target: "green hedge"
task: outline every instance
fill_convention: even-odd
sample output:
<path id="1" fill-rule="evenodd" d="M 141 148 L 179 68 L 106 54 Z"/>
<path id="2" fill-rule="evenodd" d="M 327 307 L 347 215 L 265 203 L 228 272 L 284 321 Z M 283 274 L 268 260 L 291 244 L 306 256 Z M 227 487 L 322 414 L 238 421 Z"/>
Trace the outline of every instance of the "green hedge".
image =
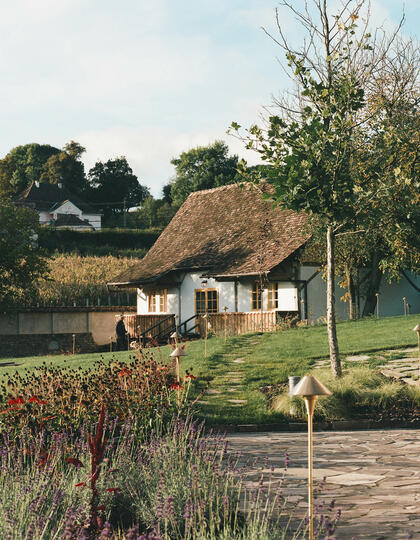
<path id="1" fill-rule="evenodd" d="M 109 254 L 125 256 L 143 256 L 154 243 L 160 234 L 161 230 L 155 229 L 103 229 L 99 231 L 79 231 L 68 229 L 58 230 L 48 227 L 44 227 L 40 229 L 39 238 L 39 246 L 50 253 L 57 252 L 64 253 L 77 252 L 83 255 L 104 255 Z"/>

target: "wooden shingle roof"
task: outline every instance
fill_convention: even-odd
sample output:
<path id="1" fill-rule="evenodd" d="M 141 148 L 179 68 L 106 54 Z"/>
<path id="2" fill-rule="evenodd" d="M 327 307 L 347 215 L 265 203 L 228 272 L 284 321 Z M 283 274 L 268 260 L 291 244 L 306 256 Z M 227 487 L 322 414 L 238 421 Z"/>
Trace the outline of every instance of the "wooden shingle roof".
<path id="1" fill-rule="evenodd" d="M 254 187 L 247 184 L 242 186 L 235 184 L 213 189 L 195 192 L 190 195 L 145 257 L 126 271 L 115 278 L 109 285 L 140 285 L 153 282 L 174 271 L 200 271 L 209 276 L 239 276 L 254 275 L 260 272 L 268 272 L 291 255 L 306 242 L 309 236 L 306 226 L 309 217 L 304 213 L 298 213 L 277 207 L 273 208 L 273 203 L 263 199 L 261 192 Z"/>

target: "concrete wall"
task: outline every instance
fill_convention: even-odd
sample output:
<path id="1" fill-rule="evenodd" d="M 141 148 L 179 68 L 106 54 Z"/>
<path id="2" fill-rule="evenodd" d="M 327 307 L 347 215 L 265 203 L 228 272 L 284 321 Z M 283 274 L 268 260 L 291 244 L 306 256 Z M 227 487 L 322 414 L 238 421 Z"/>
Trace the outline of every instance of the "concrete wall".
<path id="1" fill-rule="evenodd" d="M 403 276 L 399 282 L 388 283 L 387 275 L 383 277 L 380 289 L 380 316 L 385 317 L 403 315 L 404 313 L 402 297 L 406 297 L 407 301 L 411 305 L 410 313 L 420 313 L 420 293 L 413 288 Z M 308 285 L 308 319 L 315 322 L 321 317 L 326 317 L 326 282 L 322 277 L 322 273 L 319 273 Z M 337 318 L 341 320 L 349 319 L 349 307 L 348 303 L 341 300 L 347 291 L 340 287 L 336 282 L 336 310 Z M 319 267 L 313 266 L 303 266 L 300 270 L 300 279 L 305 280 L 309 279 Z M 409 275 L 410 279 L 420 288 L 420 278 L 413 275 Z M 363 310 L 365 298 L 361 298 L 361 310 Z"/>
<path id="2" fill-rule="evenodd" d="M 65 311 L 55 312 L 25 312 L 14 314 L 8 316 L 0 315 L 0 336 L 32 335 L 80 334 L 85 333 L 92 334 L 94 342 L 98 345 L 109 344 L 111 335 L 115 340 L 115 326 L 121 311 L 86 311 L 79 312 L 75 311 L 69 312 Z"/>

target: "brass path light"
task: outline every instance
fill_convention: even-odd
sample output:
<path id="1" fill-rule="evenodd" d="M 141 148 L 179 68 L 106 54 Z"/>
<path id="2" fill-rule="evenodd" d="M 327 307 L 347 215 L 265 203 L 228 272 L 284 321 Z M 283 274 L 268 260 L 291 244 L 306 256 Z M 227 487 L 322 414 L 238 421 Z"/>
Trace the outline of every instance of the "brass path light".
<path id="1" fill-rule="evenodd" d="M 204 353 L 205 359 L 207 356 L 207 346 L 208 328 L 208 314 L 206 311 L 206 313 L 202 315 L 202 317 L 204 321 L 204 328 L 205 334 L 204 338 L 205 342 L 205 348 Z"/>
<path id="2" fill-rule="evenodd" d="M 331 395 L 331 393 L 315 376 L 305 376 L 294 389 L 293 394 L 295 396 L 300 396 L 304 398 L 308 417 L 308 495 L 309 517 L 309 540 L 314 540 L 313 517 L 313 447 L 313 415 L 317 398 L 318 396 L 325 395 Z"/>
<path id="3" fill-rule="evenodd" d="M 183 356 L 187 356 L 187 354 L 185 351 L 184 347 L 181 347 L 177 346 L 174 351 L 170 354 L 170 357 L 175 358 L 176 362 L 176 375 L 178 386 L 177 390 L 178 394 L 178 406 L 180 403 L 180 389 L 181 391 L 180 382 L 180 358 Z"/>

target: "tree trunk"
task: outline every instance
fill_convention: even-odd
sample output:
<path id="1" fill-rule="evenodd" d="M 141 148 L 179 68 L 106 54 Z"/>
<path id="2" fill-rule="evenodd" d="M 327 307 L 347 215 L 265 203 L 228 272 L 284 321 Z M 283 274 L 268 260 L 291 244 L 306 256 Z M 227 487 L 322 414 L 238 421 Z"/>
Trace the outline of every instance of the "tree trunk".
<path id="1" fill-rule="evenodd" d="M 330 358 L 332 373 L 334 377 L 341 377 L 342 373 L 337 339 L 335 313 L 335 272 L 334 249 L 334 234 L 331 226 L 328 226 L 327 233 L 327 321 L 328 335 L 330 354 Z"/>
<path id="2" fill-rule="evenodd" d="M 349 316 L 350 320 L 354 320 L 358 318 L 357 313 L 357 307 L 356 288 L 351 269 L 349 265 L 345 264 L 346 285 L 348 293 L 349 305 Z"/>
<path id="3" fill-rule="evenodd" d="M 366 301 L 363 310 L 363 317 L 369 316 L 374 314 L 377 303 L 376 293 L 378 293 L 382 277 L 382 273 L 379 268 L 379 254 L 376 250 L 372 255 L 371 270 L 370 275 L 367 287 L 366 296 Z"/>

